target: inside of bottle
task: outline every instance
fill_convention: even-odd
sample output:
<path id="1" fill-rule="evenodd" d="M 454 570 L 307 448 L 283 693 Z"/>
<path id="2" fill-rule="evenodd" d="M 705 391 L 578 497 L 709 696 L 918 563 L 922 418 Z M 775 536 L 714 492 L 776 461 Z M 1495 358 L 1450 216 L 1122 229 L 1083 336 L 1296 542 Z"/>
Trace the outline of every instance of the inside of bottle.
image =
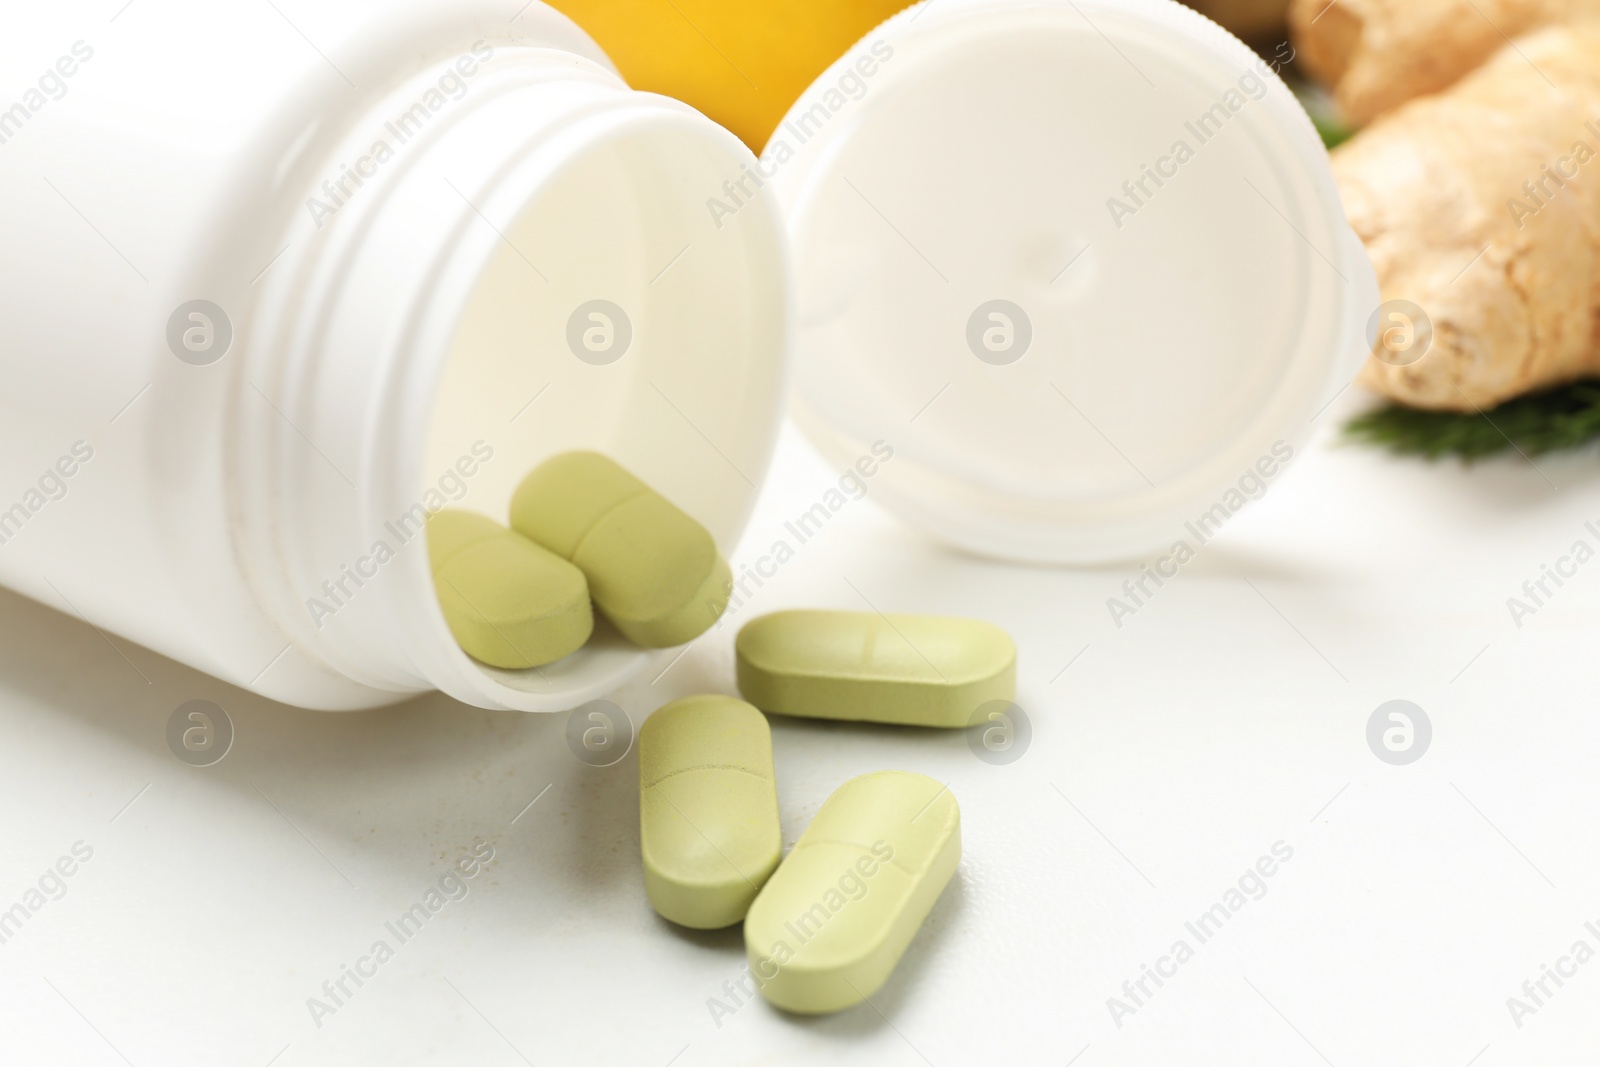
<path id="1" fill-rule="evenodd" d="M 527 473 L 552 455 L 590 449 L 609 456 L 707 527 L 726 556 L 748 518 L 770 452 L 781 382 L 785 311 L 780 247 L 772 214 L 759 202 L 733 206 L 723 184 L 739 177 L 737 160 L 724 147 L 667 130 L 627 132 L 583 151 L 546 182 L 502 235 L 460 322 L 438 391 L 420 492 L 426 508 L 465 508 L 507 524 L 510 498 Z M 581 691 L 619 678 L 648 654 L 622 639 L 597 613 L 595 633 L 585 647 L 555 663 L 524 670 L 503 670 L 468 659 L 474 668 L 511 689 L 544 694 Z M 714 198 L 735 211 L 711 210 Z"/>

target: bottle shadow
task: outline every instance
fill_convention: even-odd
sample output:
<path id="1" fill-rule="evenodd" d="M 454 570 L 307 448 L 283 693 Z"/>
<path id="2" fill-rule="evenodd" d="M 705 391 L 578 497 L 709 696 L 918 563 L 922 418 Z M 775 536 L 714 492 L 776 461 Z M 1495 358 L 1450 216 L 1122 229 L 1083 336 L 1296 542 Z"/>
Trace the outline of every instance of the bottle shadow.
<path id="1" fill-rule="evenodd" d="M 565 741 L 567 715 L 484 711 L 435 692 L 369 711 L 319 712 L 285 705 L 219 680 L 14 592 L 0 588 L 0 692 L 15 735 L 49 743 L 63 793 L 92 792 L 110 817 L 136 793 L 148 798 L 129 814 L 137 819 L 150 798 L 179 794 L 214 833 L 238 834 L 244 818 L 277 819 L 284 834 L 304 837 L 351 885 L 377 891 L 393 880 L 395 891 L 409 893 L 480 841 L 538 858 L 533 875 L 571 901 L 580 901 L 604 881 L 638 884 L 636 767 L 631 750 L 610 767 L 581 763 Z M 168 726 L 181 706 L 196 700 L 214 704 L 231 728 L 231 743 L 214 763 L 198 766 L 182 758 Z M 573 857 L 572 863 L 552 863 L 552 854 Z"/>

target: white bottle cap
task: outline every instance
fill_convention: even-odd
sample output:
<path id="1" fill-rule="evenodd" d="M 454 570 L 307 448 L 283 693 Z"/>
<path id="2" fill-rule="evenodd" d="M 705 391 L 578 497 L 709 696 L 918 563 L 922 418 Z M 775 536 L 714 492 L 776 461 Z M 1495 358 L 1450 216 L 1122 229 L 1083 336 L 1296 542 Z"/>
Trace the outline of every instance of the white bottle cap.
<path id="1" fill-rule="evenodd" d="M 1379 301 L 1370 262 L 1344 218 L 1325 151 L 1304 112 L 1274 72 L 1267 61 L 1199 15 L 1168 0 L 930 0 L 881 25 L 812 85 L 773 135 L 762 162 L 784 205 L 794 246 L 798 320 L 794 395 L 796 418 L 829 460 L 849 464 L 883 440 L 895 450 L 872 485 L 884 505 L 944 540 L 984 554 L 1031 561 L 1084 563 L 1133 556 L 1208 534 L 1280 476 L 1321 410 L 1346 384 L 1365 354 L 1365 323 Z"/>

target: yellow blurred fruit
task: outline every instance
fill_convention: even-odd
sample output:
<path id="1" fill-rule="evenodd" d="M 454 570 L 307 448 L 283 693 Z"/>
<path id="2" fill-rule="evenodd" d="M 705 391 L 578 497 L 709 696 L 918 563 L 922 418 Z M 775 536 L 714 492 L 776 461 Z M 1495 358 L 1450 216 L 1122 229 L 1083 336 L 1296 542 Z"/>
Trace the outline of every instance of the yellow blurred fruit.
<path id="1" fill-rule="evenodd" d="M 733 131 L 758 153 L 785 113 L 810 83 L 866 33 L 909 4 L 906 0 L 550 0 L 553 6 L 577 22 L 605 49 L 632 87 L 680 98 Z"/>

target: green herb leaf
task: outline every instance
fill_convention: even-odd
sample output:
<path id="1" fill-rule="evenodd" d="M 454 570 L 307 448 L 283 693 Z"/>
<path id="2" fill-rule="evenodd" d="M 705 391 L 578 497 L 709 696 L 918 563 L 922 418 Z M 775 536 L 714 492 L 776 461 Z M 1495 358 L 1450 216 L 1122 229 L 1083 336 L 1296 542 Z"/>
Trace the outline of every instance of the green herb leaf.
<path id="1" fill-rule="evenodd" d="M 1461 413 L 1422 410 L 1391 403 L 1363 414 L 1346 425 L 1345 432 L 1349 438 L 1403 455 L 1421 455 L 1431 459 L 1454 456 L 1468 461 L 1511 450 L 1513 446 L 1529 456 L 1552 451 L 1579 447 L 1600 438 L 1600 379 L 1591 379 L 1515 398 L 1484 413 Z"/>
<path id="2" fill-rule="evenodd" d="M 1350 139 L 1357 130 L 1338 119 L 1322 115 L 1312 114 L 1311 118 L 1326 148 L 1330 150 Z"/>

